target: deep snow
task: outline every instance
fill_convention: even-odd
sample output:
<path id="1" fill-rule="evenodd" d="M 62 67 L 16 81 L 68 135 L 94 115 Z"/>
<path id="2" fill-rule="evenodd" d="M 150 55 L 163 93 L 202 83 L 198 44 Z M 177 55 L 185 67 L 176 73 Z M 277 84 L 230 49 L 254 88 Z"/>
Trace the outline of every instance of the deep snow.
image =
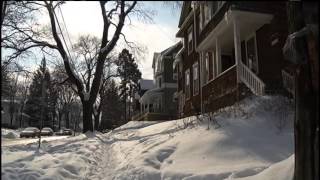
<path id="1" fill-rule="evenodd" d="M 221 127 L 217 128 L 211 123 L 208 131 L 206 117 L 201 117 L 201 122 L 195 117 L 191 117 L 173 121 L 161 122 L 130 122 L 125 125 L 106 134 L 97 133 L 87 133 L 74 137 L 43 143 L 41 149 L 37 151 L 37 144 L 21 145 L 6 147 L 2 147 L 2 179 L 9 179 L 131 179 L 183 179 L 187 180 L 198 179 L 220 180 L 225 179 L 254 179 L 271 180 L 276 179 L 283 180 L 292 179 L 294 163 L 294 143 L 292 126 L 293 122 L 293 107 L 289 100 L 281 96 L 268 96 L 260 97 L 252 96 L 235 105 L 223 109 L 215 114 L 215 118 Z"/>

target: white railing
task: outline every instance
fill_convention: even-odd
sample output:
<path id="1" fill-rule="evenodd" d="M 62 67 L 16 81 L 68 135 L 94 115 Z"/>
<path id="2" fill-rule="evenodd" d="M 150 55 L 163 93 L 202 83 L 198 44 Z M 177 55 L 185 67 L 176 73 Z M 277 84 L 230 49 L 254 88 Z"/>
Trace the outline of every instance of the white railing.
<path id="1" fill-rule="evenodd" d="M 295 96 L 295 81 L 294 76 L 290 74 L 284 70 L 282 70 L 282 74 L 283 86 L 285 89 L 293 95 L 294 98 Z"/>
<path id="2" fill-rule="evenodd" d="M 250 88 L 253 93 L 257 95 L 264 95 L 265 91 L 265 85 L 263 81 L 255 74 L 245 65 L 241 63 L 239 65 L 240 74 L 240 78 L 243 83 L 246 84 L 247 87 Z"/>

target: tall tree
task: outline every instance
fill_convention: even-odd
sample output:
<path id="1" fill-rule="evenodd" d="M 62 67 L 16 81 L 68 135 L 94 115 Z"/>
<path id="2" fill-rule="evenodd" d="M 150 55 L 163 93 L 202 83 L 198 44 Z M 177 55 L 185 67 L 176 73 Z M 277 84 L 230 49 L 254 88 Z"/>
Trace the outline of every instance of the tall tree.
<path id="1" fill-rule="evenodd" d="M 67 54 L 67 52 L 58 34 L 56 23 L 55 14 L 54 10 L 56 6 L 54 5 L 52 1 L 48 2 L 45 1 L 45 5 L 48 11 L 52 28 L 52 32 L 54 39 L 57 44 L 56 46 L 60 54 L 64 61 L 65 68 L 69 78 L 73 84 L 75 84 L 77 88 L 77 92 L 81 100 L 83 107 L 83 132 L 89 131 L 93 131 L 93 123 L 92 118 L 93 110 L 93 106 L 96 100 L 99 91 L 102 78 L 104 64 L 107 56 L 112 50 L 115 46 L 121 34 L 124 24 L 125 20 L 128 15 L 136 5 L 136 1 L 129 4 L 124 1 L 116 1 L 115 7 L 108 11 L 106 10 L 106 6 L 107 2 L 100 2 L 100 6 L 104 24 L 103 33 L 100 49 L 97 59 L 97 65 L 96 65 L 94 77 L 91 84 L 91 89 L 88 91 L 86 91 L 81 80 L 79 78 L 74 72 L 70 64 L 70 59 Z M 109 30 L 110 26 L 115 26 L 116 29 L 111 39 L 109 39 Z M 118 15 L 118 23 L 114 23 L 115 20 L 114 15 Z"/>
<path id="2" fill-rule="evenodd" d="M 299 1 L 289 1 L 287 4 L 287 9 L 289 30 L 290 36 L 287 38 L 292 40 L 287 42 L 287 46 L 293 47 L 289 50 L 290 52 L 296 54 L 289 59 L 297 65 L 296 74 L 295 87 L 296 91 L 295 96 L 295 102 L 296 106 L 294 127 L 295 141 L 295 166 L 294 179 L 299 180 L 304 179 L 308 180 L 319 179 L 319 110 L 318 112 L 319 104 L 319 93 L 315 85 L 311 80 L 314 75 L 311 58 L 308 52 L 308 47 L 306 35 L 306 25 L 304 19 L 307 15 L 303 13 L 303 7 L 305 2 Z M 315 53 L 319 53 L 317 49 Z M 318 14 L 318 8 L 317 10 L 317 16 Z M 295 36 L 291 35 L 295 33 Z"/>
<path id="3" fill-rule="evenodd" d="M 46 67 L 46 61 L 44 57 L 39 68 L 35 73 L 33 77 L 32 82 L 30 86 L 30 91 L 27 102 L 26 103 L 25 113 L 30 116 L 29 123 L 29 125 L 34 126 L 40 127 L 42 125 L 40 120 L 44 119 L 43 125 L 48 126 L 53 128 L 50 119 L 49 114 L 50 110 L 49 105 L 50 93 L 49 89 L 51 88 L 51 79 L 50 74 L 47 68 Z M 43 87 L 44 85 L 45 83 L 45 87 Z M 45 91 L 44 93 L 41 91 Z M 43 114 L 40 113 L 43 112 Z"/>
<path id="4" fill-rule="evenodd" d="M 123 49 L 119 56 L 117 63 L 118 67 L 118 72 L 119 76 L 121 79 L 120 88 L 119 86 L 120 92 L 120 94 L 123 100 L 124 104 L 124 121 L 127 122 L 127 113 L 128 111 L 130 116 L 130 104 L 129 107 L 129 112 L 127 109 L 127 102 L 132 100 L 133 96 L 133 92 L 137 91 L 138 85 L 138 80 L 141 79 L 141 73 L 136 62 L 132 55 L 127 49 Z"/>
<path id="5" fill-rule="evenodd" d="M 84 84 L 86 91 L 89 92 L 91 88 L 91 84 L 95 74 L 95 70 L 97 63 L 97 58 L 99 53 L 100 47 L 100 41 L 97 37 L 90 35 L 83 35 L 79 37 L 77 42 L 73 48 L 76 55 L 75 69 L 81 75 L 80 77 Z M 99 93 L 93 107 L 94 127 L 95 130 L 98 129 L 99 124 L 101 115 L 102 106 L 102 102 L 103 96 L 101 95 L 101 91 L 104 91 L 105 85 L 107 80 L 112 77 L 116 77 L 117 75 L 116 73 L 112 73 L 110 69 L 114 66 L 114 53 L 110 53 L 106 58 L 106 62 L 104 65 Z"/>

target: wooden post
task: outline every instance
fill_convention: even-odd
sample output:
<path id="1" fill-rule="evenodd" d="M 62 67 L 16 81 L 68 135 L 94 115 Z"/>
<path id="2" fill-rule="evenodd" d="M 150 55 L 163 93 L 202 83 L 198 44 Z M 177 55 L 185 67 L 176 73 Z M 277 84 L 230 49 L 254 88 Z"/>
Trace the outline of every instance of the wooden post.
<path id="1" fill-rule="evenodd" d="M 237 18 L 234 17 L 233 20 L 233 24 L 234 40 L 235 56 L 235 61 L 237 72 L 237 83 L 240 83 L 240 71 L 241 55 L 241 48 L 240 31 L 239 26 Z"/>
<path id="2" fill-rule="evenodd" d="M 216 62 L 217 66 L 216 70 L 217 72 L 217 77 L 221 72 L 221 48 L 220 44 L 219 39 L 217 36 L 215 40 L 216 50 Z"/>
<path id="3" fill-rule="evenodd" d="M 239 89 L 240 77 L 241 53 L 241 45 L 240 32 L 238 19 L 234 16 L 233 17 L 233 25 L 234 39 L 235 57 L 236 70 L 237 82 L 237 86 L 236 91 L 237 93 L 236 97 L 236 101 L 239 101 L 239 96 L 240 94 Z"/>

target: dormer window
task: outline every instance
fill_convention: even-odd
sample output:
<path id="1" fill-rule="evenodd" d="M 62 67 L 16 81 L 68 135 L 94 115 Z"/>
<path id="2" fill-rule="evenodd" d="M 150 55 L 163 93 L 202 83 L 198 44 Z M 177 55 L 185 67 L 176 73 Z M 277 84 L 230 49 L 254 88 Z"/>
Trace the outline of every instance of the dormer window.
<path id="1" fill-rule="evenodd" d="M 193 50 L 193 33 L 192 35 L 193 31 L 193 26 L 191 25 L 188 30 L 188 54 L 192 54 L 191 53 Z"/>

